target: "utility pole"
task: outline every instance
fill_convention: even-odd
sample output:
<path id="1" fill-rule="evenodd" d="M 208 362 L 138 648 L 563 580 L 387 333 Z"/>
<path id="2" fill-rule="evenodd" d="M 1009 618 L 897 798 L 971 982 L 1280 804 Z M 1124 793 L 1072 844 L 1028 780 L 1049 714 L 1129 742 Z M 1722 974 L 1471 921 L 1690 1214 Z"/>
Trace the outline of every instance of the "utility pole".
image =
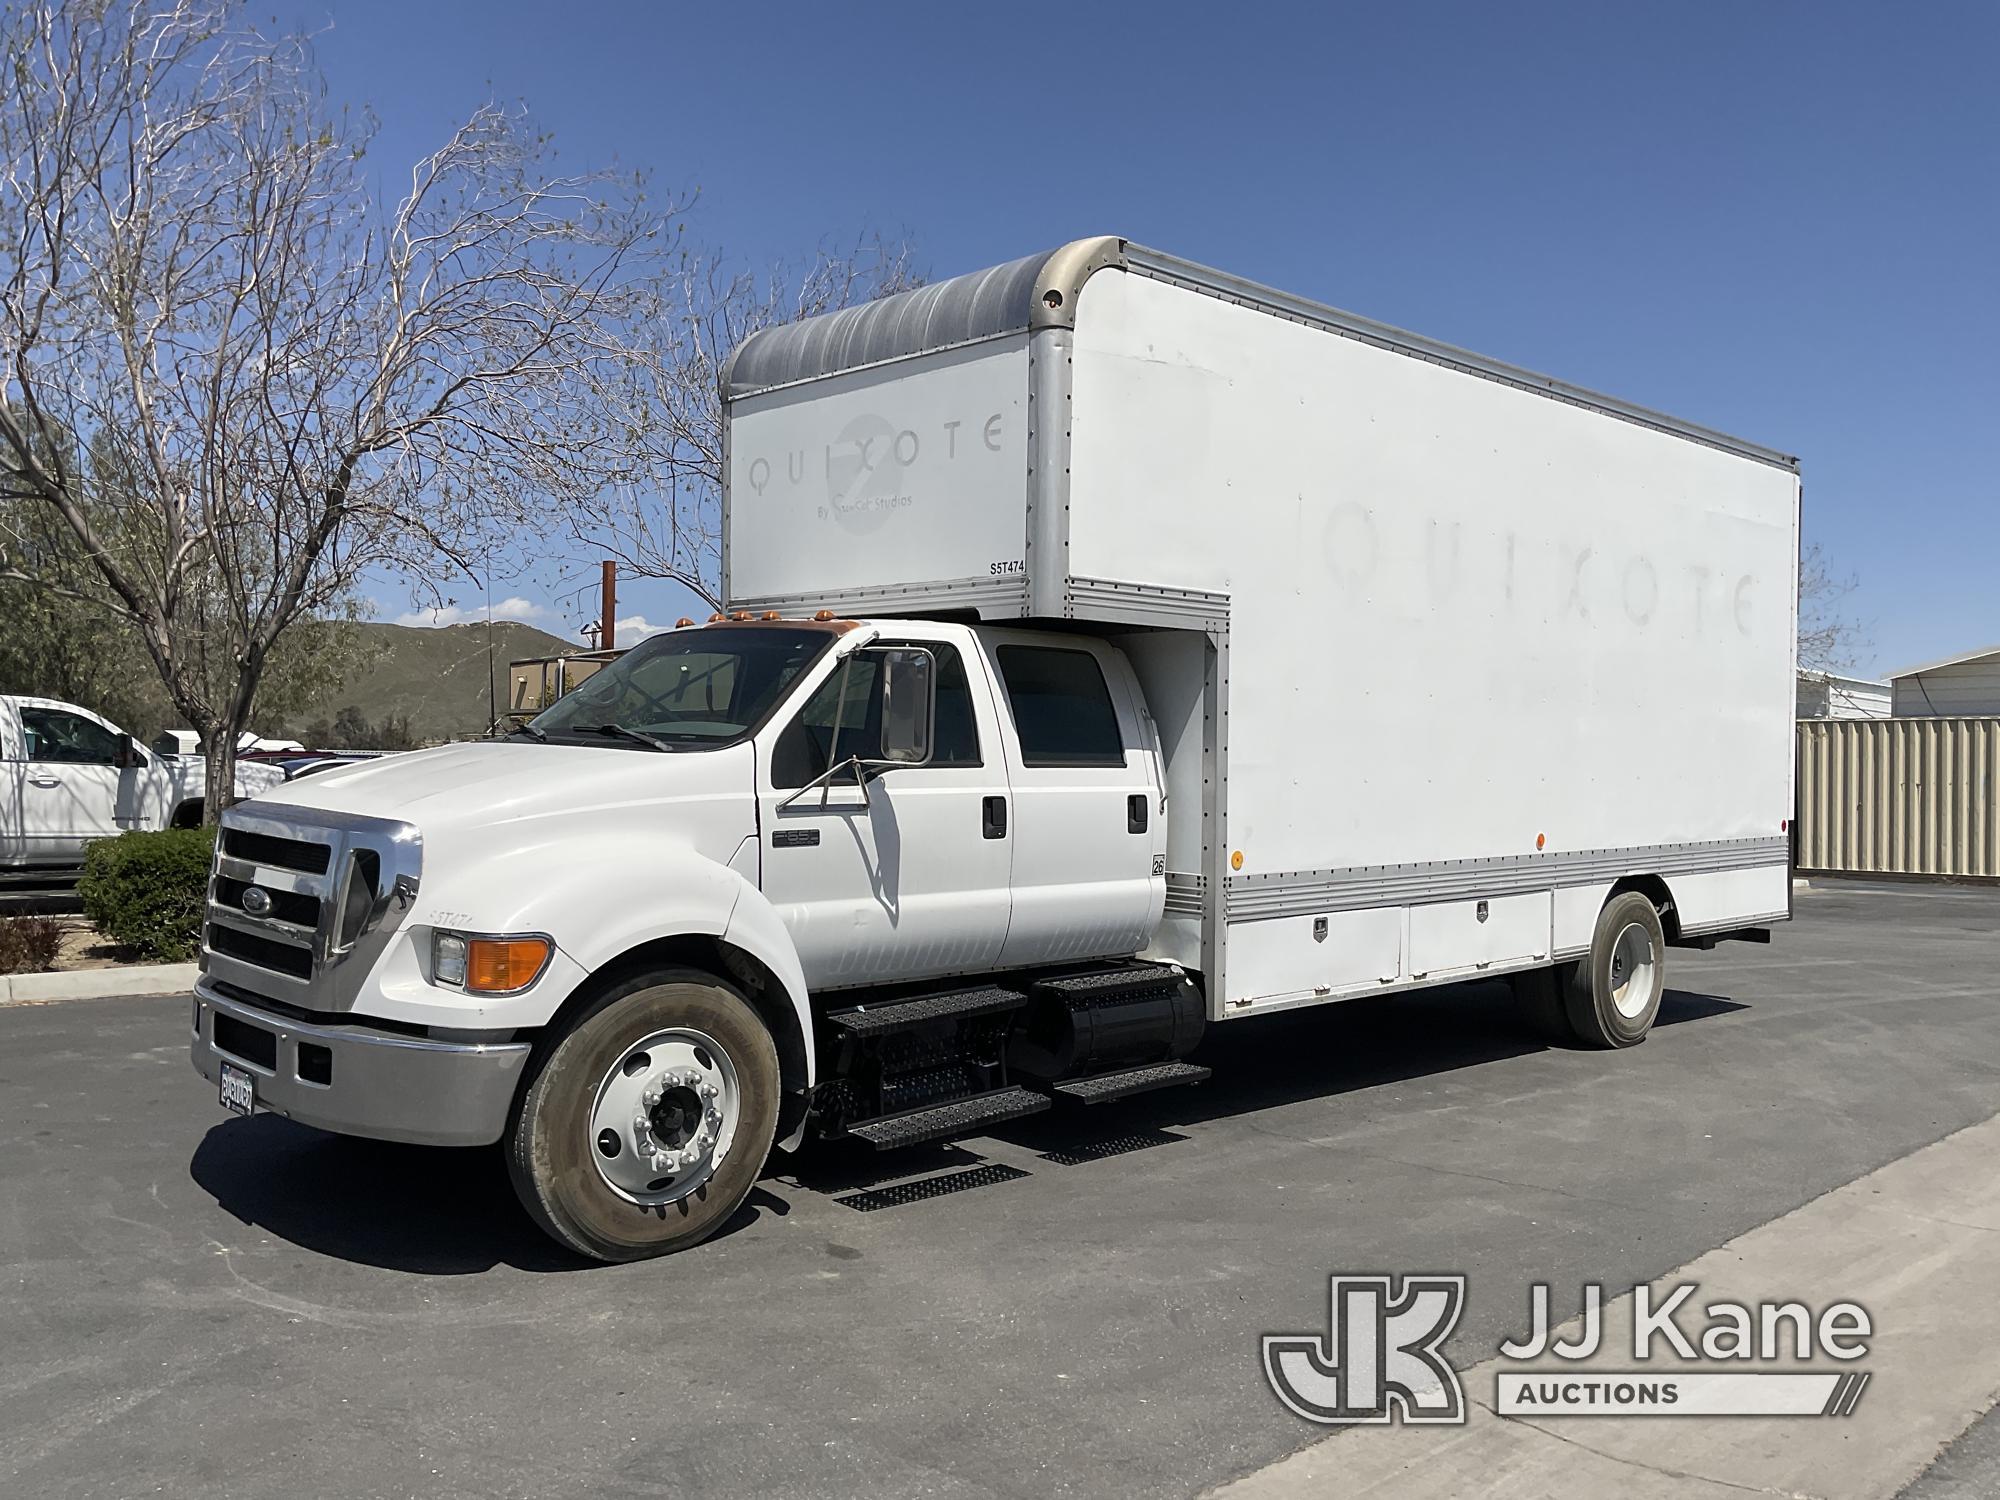
<path id="1" fill-rule="evenodd" d="M 485 578 L 486 632 L 488 660 L 489 710 L 489 735 L 497 726 L 497 686 L 495 676 L 496 669 L 491 591 L 491 559 L 489 554 L 486 560 Z"/>
<path id="2" fill-rule="evenodd" d="M 615 648 L 616 575 L 617 567 L 616 561 L 606 560 L 602 565 L 600 647 L 607 650 Z"/>

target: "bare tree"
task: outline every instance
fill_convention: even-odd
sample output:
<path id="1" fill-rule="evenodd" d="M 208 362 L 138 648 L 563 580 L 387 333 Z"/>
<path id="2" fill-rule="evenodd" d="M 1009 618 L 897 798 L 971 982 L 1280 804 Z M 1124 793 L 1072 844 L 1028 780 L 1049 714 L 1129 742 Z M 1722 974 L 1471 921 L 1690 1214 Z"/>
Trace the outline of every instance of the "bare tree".
<path id="1" fill-rule="evenodd" d="M 1866 629 L 1845 611 L 1845 602 L 1859 585 L 1855 575 L 1838 576 L 1833 572 L 1819 543 L 1806 543 L 1800 553 L 1797 669 L 1804 672 L 1836 673 L 1852 668 L 1870 642 Z"/>
<path id="2" fill-rule="evenodd" d="M 629 575 L 676 581 L 715 608 L 720 608 L 720 503 L 722 479 L 721 374 L 732 352 L 751 333 L 922 285 L 907 245 L 870 235 L 850 249 L 825 248 L 803 263 L 780 263 L 760 273 L 717 254 L 682 253 L 651 285 L 653 354 L 644 379 L 646 404 L 657 414 L 659 436 L 667 459 L 664 483 L 617 485 L 592 497 L 568 514 L 574 538 L 594 552 L 615 556 Z"/>
<path id="3" fill-rule="evenodd" d="M 435 595 L 438 566 L 461 568 L 506 547 L 518 527 L 610 486 L 639 487 L 660 470 L 639 319 L 668 250 L 664 219 L 635 175 L 553 175 L 547 143 L 515 109 L 484 107 L 410 172 L 407 193 L 385 214 L 369 199 L 363 167 L 373 122 L 330 108 L 302 38 L 269 39 L 244 25 L 232 0 L 33 0 L 10 7 L 0 29 L 12 65 L 0 98 L 0 576 L 95 602 L 134 627 L 174 705 L 209 745 L 207 813 L 215 818 L 232 788 L 234 749 L 275 646 L 297 622 L 337 608 L 365 575 L 399 573 Z M 58 519 L 90 566 L 55 576 L 22 544 L 21 507 Z"/>

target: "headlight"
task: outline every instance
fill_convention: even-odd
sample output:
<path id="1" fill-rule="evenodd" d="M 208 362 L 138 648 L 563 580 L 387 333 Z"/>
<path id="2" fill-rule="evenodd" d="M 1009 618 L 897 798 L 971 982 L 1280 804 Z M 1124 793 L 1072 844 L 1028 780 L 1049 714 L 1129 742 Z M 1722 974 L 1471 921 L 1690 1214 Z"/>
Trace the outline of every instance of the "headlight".
<path id="1" fill-rule="evenodd" d="M 544 936 L 482 936 L 435 929 L 433 936 L 432 971 L 434 982 L 480 993 L 513 993 L 527 988 L 537 980 L 552 954 L 552 943 Z"/>
<path id="2" fill-rule="evenodd" d="M 463 987 L 465 982 L 467 969 L 467 939 L 460 934 L 438 930 L 433 934 L 433 975 L 436 983 Z"/>

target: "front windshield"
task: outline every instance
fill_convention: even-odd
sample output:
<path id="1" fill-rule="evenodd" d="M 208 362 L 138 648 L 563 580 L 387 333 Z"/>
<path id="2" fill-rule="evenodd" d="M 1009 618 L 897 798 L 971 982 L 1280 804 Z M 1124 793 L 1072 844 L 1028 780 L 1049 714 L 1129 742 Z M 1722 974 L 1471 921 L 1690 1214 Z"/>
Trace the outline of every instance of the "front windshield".
<path id="1" fill-rule="evenodd" d="M 711 748 L 736 742 L 757 728 L 794 682 L 834 640 L 829 631 L 778 625 L 686 629 L 651 637 L 602 669 L 533 720 L 529 732 L 539 738 L 629 748 L 655 740 L 677 748 Z"/>

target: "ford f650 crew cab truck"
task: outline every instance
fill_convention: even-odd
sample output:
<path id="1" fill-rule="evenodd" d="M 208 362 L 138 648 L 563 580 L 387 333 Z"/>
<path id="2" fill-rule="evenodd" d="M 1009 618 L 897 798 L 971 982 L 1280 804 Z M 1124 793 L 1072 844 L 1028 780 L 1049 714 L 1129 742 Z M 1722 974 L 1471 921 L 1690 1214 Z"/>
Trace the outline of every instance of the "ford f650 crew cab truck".
<path id="1" fill-rule="evenodd" d="M 327 773 L 225 815 L 212 884 L 192 1055 L 225 1104 L 384 1139 L 505 1148 L 520 1199 L 547 1231 L 584 1255 L 627 1260 L 695 1243 L 736 1211 L 772 1151 L 815 1131 L 894 1147 L 1205 1077 L 1189 1056 L 1204 1029 L 1294 1007 L 1507 975 L 1531 1016 L 1570 1042 L 1615 1049 L 1643 1039 L 1660 1005 L 1667 947 L 1759 936 L 1787 916 L 1798 467 L 1785 455 L 1128 244 L 1100 238 L 750 338 L 725 381 L 724 614 L 645 641 L 514 735 Z"/>

